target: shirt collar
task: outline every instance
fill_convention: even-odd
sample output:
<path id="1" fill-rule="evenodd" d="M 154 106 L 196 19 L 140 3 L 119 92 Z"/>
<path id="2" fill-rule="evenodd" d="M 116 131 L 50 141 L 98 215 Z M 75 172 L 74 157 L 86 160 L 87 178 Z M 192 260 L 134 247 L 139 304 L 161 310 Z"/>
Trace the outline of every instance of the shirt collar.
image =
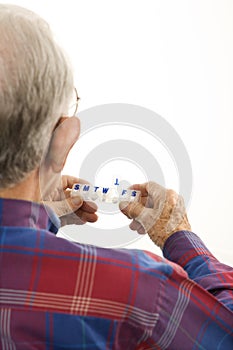
<path id="1" fill-rule="evenodd" d="M 0 198 L 0 226 L 20 227 L 24 227 L 38 229 L 45 229 L 51 232 L 56 233 L 60 227 L 60 220 L 50 207 L 40 204 L 33 202 L 22 200 L 8 199 L 4 199 Z"/>

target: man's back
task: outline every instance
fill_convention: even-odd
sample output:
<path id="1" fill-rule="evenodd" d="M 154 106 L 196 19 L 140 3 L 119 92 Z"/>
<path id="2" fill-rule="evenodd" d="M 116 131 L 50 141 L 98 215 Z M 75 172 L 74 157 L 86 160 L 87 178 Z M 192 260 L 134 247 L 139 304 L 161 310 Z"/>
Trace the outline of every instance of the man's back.
<path id="1" fill-rule="evenodd" d="M 1 242 L 0 301 L 1 313 L 0 322 L 2 331 L 1 340 L 1 349 L 125 349 L 189 349 L 196 344 L 199 349 L 229 349 L 230 340 L 231 312 L 207 292 L 188 279 L 186 273 L 181 267 L 155 255 L 141 251 L 104 249 L 88 245 L 76 244 L 56 237 L 54 227 L 51 223 L 44 208 L 34 203 L 10 200 L 0 200 L 0 238 Z M 218 331 L 218 338 L 214 338 L 213 346 L 209 347 L 208 335 Z M 214 320 L 214 313 L 218 314 L 218 320 Z M 206 305 L 197 299 L 206 300 Z"/>

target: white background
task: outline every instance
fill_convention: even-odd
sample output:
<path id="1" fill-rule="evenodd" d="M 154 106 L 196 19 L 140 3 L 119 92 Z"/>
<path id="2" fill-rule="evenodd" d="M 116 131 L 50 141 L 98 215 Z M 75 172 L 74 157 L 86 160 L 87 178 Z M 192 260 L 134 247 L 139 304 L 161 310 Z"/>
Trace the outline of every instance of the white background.
<path id="1" fill-rule="evenodd" d="M 194 183 L 192 199 L 188 209 L 189 218 L 193 229 L 221 261 L 233 265 L 233 231 L 232 224 L 233 174 L 232 157 L 233 141 L 232 137 L 233 127 L 233 2 L 229 0 L 152 0 L 142 1 L 132 0 L 64 1 L 21 1 L 14 0 L 15 4 L 27 7 L 42 15 L 50 24 L 58 39 L 71 58 L 75 71 L 75 80 L 81 100 L 80 111 L 93 106 L 106 103 L 119 102 L 136 104 L 153 110 L 167 120 L 178 132 L 188 151 L 193 169 Z M 158 252 L 146 236 L 131 246 Z"/>

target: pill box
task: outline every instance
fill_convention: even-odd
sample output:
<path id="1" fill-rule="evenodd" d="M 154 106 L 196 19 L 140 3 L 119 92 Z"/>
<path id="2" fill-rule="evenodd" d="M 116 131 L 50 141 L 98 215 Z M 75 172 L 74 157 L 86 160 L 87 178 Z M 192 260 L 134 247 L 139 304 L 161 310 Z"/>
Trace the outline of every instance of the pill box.
<path id="1" fill-rule="evenodd" d="M 85 200 L 89 200 L 94 201 L 98 200 L 102 202 L 111 203 L 118 203 L 121 201 L 139 201 L 141 192 L 139 191 L 127 189 L 123 189 L 107 187 L 93 186 L 89 184 L 81 184 L 77 183 L 75 184 L 74 184 L 71 192 L 71 196 L 74 196 L 79 195 Z"/>

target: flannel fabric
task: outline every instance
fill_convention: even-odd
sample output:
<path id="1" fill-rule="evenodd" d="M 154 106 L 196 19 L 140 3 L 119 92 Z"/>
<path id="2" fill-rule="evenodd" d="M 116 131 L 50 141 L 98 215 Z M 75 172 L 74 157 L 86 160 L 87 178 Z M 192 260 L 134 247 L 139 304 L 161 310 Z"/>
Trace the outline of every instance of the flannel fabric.
<path id="1" fill-rule="evenodd" d="M 75 243 L 56 237 L 58 218 L 52 213 L 48 216 L 47 209 L 39 204 L 18 200 L 0 199 L 0 349 L 5 350 L 49 349 L 149 350 L 153 349 L 186 350 L 208 349 L 209 350 L 233 350 L 233 269 L 217 261 L 198 237 L 193 232 L 179 231 L 168 238 L 163 251 L 165 259 L 146 251 L 123 249 L 108 249 Z M 52 214 L 55 225 L 50 221 Z"/>

